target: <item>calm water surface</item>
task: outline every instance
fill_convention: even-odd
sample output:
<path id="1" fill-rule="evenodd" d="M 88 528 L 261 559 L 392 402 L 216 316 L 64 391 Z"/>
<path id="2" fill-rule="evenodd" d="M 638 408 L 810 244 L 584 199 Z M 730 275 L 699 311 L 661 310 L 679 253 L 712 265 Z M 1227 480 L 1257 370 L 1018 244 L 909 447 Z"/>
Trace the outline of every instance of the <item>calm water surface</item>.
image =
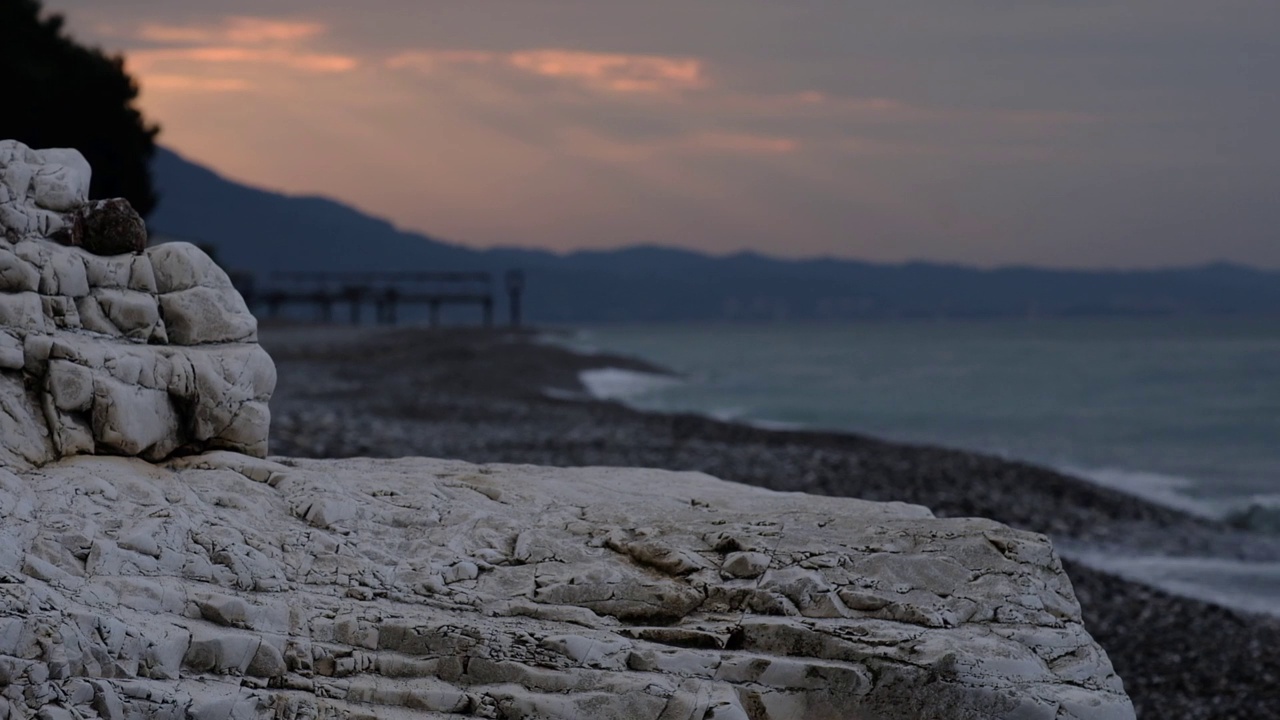
<path id="1" fill-rule="evenodd" d="M 620 374 L 598 378 L 597 390 L 646 409 L 689 410 L 747 422 L 857 431 L 890 438 L 981 450 L 1056 466 L 1104 483 L 1203 514 L 1220 515 L 1251 506 L 1271 507 L 1280 501 L 1280 319 L 1127 319 L 1121 320 L 927 321 L 824 325 L 697 325 L 596 327 L 581 331 L 573 341 L 578 347 L 634 354 L 675 369 L 686 377 L 681 383 L 662 383 Z"/>

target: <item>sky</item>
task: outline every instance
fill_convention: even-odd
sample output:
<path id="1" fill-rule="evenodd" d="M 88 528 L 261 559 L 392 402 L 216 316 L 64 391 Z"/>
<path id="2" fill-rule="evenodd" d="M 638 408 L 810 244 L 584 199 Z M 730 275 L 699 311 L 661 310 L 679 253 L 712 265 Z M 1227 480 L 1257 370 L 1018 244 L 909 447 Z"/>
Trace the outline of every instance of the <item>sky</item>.
<path id="1" fill-rule="evenodd" d="M 831 256 L 880 261 L 926 260 L 981 265 L 1146 268 L 1228 261 L 1280 268 L 1280 42 L 1280 1 L 1259 0 L 518 0 L 45 0 L 47 10 L 64 13 L 74 37 L 123 55 L 142 88 L 141 109 L 162 126 L 161 143 L 233 179 L 274 190 L 333 197 L 407 228 L 476 247 L 517 246 L 569 251 L 654 243 L 722 254 L 746 250 L 784 256 Z"/>

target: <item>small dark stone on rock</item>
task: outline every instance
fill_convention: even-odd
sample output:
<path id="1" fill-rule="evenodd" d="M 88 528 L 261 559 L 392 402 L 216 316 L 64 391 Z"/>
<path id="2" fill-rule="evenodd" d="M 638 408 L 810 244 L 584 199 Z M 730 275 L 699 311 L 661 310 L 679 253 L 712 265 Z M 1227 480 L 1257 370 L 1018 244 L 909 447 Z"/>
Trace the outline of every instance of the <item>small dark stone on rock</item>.
<path id="1" fill-rule="evenodd" d="M 125 198 L 116 198 L 91 202 L 67 216 L 68 226 L 53 235 L 53 239 L 66 245 L 81 247 L 87 251 L 99 255 L 113 255 L 142 252 L 147 244 L 146 223 Z"/>

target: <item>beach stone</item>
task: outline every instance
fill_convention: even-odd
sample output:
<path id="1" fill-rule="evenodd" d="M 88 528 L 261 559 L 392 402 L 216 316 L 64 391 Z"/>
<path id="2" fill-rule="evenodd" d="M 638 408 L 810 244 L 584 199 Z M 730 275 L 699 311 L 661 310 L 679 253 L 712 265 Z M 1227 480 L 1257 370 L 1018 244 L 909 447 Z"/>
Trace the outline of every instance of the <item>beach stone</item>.
<path id="1" fill-rule="evenodd" d="M 5 443 L 0 446 L 0 465 L 40 465 L 70 454 L 99 453 L 139 456 L 158 461 L 174 453 L 223 448 L 265 457 L 269 425 L 268 401 L 275 386 L 274 364 L 256 342 L 256 322 L 224 272 L 194 245 L 179 242 L 146 249 L 145 225 L 125 200 L 87 201 L 90 168 L 75 150 L 33 150 L 12 140 L 0 142 L 0 289 L 0 374 L 14 391 L 6 396 Z"/>
<path id="2" fill-rule="evenodd" d="M 214 717 L 437 717 L 446 712 L 476 717 L 787 720 L 791 718 L 1130 720 L 1135 714 L 1105 654 L 1086 633 L 1070 583 L 1047 538 L 980 519 L 939 519 L 920 506 L 757 490 L 699 474 L 651 470 L 484 465 L 421 458 L 274 462 L 222 450 L 152 464 L 136 458 L 73 457 L 25 471 L 0 468 L 0 576 L 13 579 L 0 584 L 0 680 L 24 718 L 52 697 L 85 718 L 107 705 L 122 717 L 185 717 L 183 708 L 205 708 Z M 769 563 L 735 548 L 767 547 Z M 725 565 L 760 574 L 748 580 L 720 570 Z"/>

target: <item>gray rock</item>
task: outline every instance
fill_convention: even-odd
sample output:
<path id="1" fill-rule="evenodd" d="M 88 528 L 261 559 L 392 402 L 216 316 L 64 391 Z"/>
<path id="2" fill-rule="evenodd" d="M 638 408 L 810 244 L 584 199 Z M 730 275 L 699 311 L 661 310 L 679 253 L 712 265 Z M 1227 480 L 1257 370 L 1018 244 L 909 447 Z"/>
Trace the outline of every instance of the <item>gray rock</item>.
<path id="1" fill-rule="evenodd" d="M 187 345 L 196 345 L 209 343 L 248 342 L 256 341 L 256 322 L 248 310 L 239 294 L 233 288 L 219 289 L 207 287 L 194 287 L 161 295 L 160 300 L 168 334 L 173 343 Z"/>
<path id="2" fill-rule="evenodd" d="M 1042 718 L 1046 720 L 1130 720 L 1134 712 L 1105 654 L 1089 637 L 1058 558 L 1045 538 L 980 519 L 936 519 L 923 507 L 759 490 L 696 474 L 633 469 L 484 466 L 430 459 L 275 462 L 216 451 L 156 465 L 129 458 L 71 458 L 18 474 L 0 469 L 0 575 L 24 579 L 0 585 L 0 687 L 7 680 L 28 715 L 32 698 L 73 698 L 76 713 L 152 717 L 197 707 L 209 717 L 331 717 L 437 717 L 440 712 L 524 718 L 847 718 Z M 767 563 L 733 547 L 770 547 Z M 748 580 L 721 571 L 727 565 L 761 573 Z M 61 674 L 47 671 L 60 657 L 75 658 Z M 324 527 L 306 519 L 323 513 Z"/>
<path id="3" fill-rule="evenodd" d="M 49 237 L 67 226 L 66 213 L 74 210 L 87 201 L 90 173 L 89 165 L 77 151 L 64 149 L 34 150 L 17 141 L 0 139 L 0 236 L 14 242 L 29 237 Z"/>
<path id="4" fill-rule="evenodd" d="M 287 671 L 287 667 L 281 652 L 270 643 L 264 640 L 260 643 L 252 661 L 246 670 L 247 674 L 257 677 L 273 678 L 285 675 Z"/>
<path id="5" fill-rule="evenodd" d="M 88 194 L 91 176 L 91 167 L 79 152 L 68 149 L 51 149 L 38 152 L 42 162 L 31 179 L 30 192 L 36 205 L 45 209 L 64 212 L 75 210 L 83 204 Z"/>
<path id="6" fill-rule="evenodd" d="M 756 578 L 763 574 L 768 568 L 771 560 L 769 556 L 763 553 L 753 552 L 736 552 L 726 555 L 722 568 L 723 572 L 728 576 L 742 578 Z"/>
<path id="7" fill-rule="evenodd" d="M 33 292 L 39 289 L 40 274 L 34 265 L 17 256 L 6 243 L 0 243 L 0 292 L 11 293 L 29 291 Z"/>
<path id="8" fill-rule="evenodd" d="M 34 151 L 11 141 L 0 142 L 0 237 L 0 311 L 0 379 L 22 391 L 6 395 L 5 442 L 0 448 L 0 464 L 42 464 L 70 454 L 99 453 L 134 455 L 159 460 L 174 452 L 222 448 L 265 456 L 269 421 L 267 403 L 275 384 L 274 365 L 256 343 L 256 322 L 226 276 L 201 250 L 187 243 L 174 243 L 145 250 L 145 227 L 124 201 L 85 201 L 90 170 L 76 151 Z M 57 234 L 81 248 L 51 241 Z"/>
<path id="9" fill-rule="evenodd" d="M 128 338 L 145 342 L 151 340 L 162 327 L 159 305 L 154 294 L 126 289 L 95 289 L 93 294 L 97 304 L 108 323 Z"/>
<path id="10" fill-rule="evenodd" d="M 21 370 L 25 364 L 25 359 L 23 353 L 23 343 L 20 337 L 13 332 L 6 330 L 0 330 L 0 370 Z"/>

